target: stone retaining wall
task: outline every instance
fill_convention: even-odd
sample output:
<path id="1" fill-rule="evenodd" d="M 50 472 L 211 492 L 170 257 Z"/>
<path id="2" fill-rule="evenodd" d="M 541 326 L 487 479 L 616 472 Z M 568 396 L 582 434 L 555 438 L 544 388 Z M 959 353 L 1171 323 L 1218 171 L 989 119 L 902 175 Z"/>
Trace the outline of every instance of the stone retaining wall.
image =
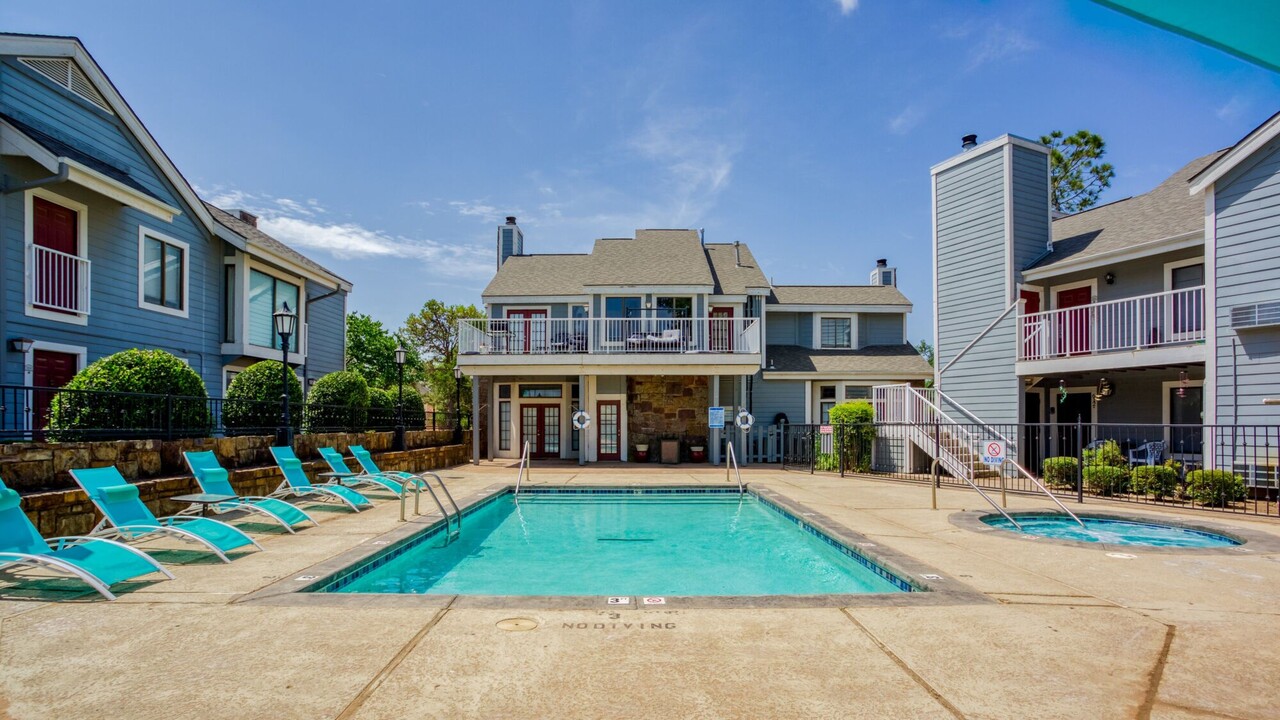
<path id="1" fill-rule="evenodd" d="M 704 445 L 708 430 L 707 408 L 710 402 L 709 378 L 705 376 L 627 376 L 627 409 L 628 439 L 631 446 L 628 450 L 628 458 L 634 459 L 634 446 L 638 443 L 651 444 L 650 457 L 656 458 L 658 440 L 665 437 L 701 438 Z"/>
<path id="2" fill-rule="evenodd" d="M 102 517 L 83 492 L 77 489 L 36 492 L 23 496 L 23 508 L 44 536 L 82 535 L 90 531 Z M 418 472 L 463 464 L 471 460 L 470 445 L 465 438 L 462 444 L 425 447 L 399 452 L 374 452 L 375 460 L 381 469 Z M 187 505 L 170 502 L 166 498 L 200 491 L 189 472 L 181 475 L 136 481 L 142 499 L 159 517 L 183 510 Z M 270 495 L 284 480 L 274 464 L 246 467 L 224 461 L 224 467 L 228 467 L 231 484 L 240 495 Z M 312 477 L 329 469 L 321 460 L 303 463 Z M 110 463 L 94 462 L 98 467 Z M 148 448 L 142 452 L 156 452 Z"/>
<path id="3" fill-rule="evenodd" d="M 0 444 L 0 477 L 6 485 L 22 493 L 76 488 L 68 469 L 114 465 L 131 481 L 187 474 L 188 470 L 182 455 L 184 451 L 212 450 L 226 469 L 272 464 L 270 449 L 275 441 L 274 436 L 241 436 L 237 437 L 166 440 L 133 440 L 51 443 L 16 443 Z M 317 447 L 336 447 L 345 454 L 350 444 L 360 444 L 373 453 L 389 451 L 394 436 L 392 432 L 304 434 L 296 436 L 294 446 L 301 459 L 317 458 Z M 406 431 L 406 446 L 411 449 L 432 448 L 452 442 L 453 430 Z"/>

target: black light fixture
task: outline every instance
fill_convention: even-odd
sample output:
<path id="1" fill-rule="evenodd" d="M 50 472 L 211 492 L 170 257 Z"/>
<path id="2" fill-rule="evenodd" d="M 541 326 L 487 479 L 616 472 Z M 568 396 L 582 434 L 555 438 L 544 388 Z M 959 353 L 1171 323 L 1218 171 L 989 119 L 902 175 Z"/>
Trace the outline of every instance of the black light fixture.
<path id="1" fill-rule="evenodd" d="M 1186 371 L 1180 371 L 1180 378 L 1179 380 L 1180 384 L 1176 392 L 1178 398 L 1185 398 L 1186 396 L 1188 381 L 1188 377 Z"/>
<path id="2" fill-rule="evenodd" d="M 35 341 L 29 338 L 22 337 L 18 338 L 14 338 L 9 341 L 9 346 L 11 350 L 25 355 L 31 351 L 34 345 Z"/>
<path id="3" fill-rule="evenodd" d="M 288 357 L 290 346 L 290 339 L 296 331 L 297 315 L 289 309 L 287 302 L 282 302 L 279 310 L 273 314 L 273 320 L 274 328 L 281 341 L 282 361 L 282 403 L 281 426 L 277 433 L 277 445 L 284 447 L 291 447 L 293 436 L 290 414 L 289 380 L 288 376 L 290 372 Z"/>
<path id="4" fill-rule="evenodd" d="M 462 372 L 461 368 L 456 365 L 456 357 L 454 370 L 455 384 L 454 425 L 454 442 L 460 442 L 462 434 L 460 400 Z"/>
<path id="5" fill-rule="evenodd" d="M 1106 284 L 1110 285 L 1114 284 L 1115 278 L 1115 274 L 1112 272 L 1107 272 L 1104 277 Z"/>
<path id="6" fill-rule="evenodd" d="M 405 435 L 403 383 L 404 368 L 407 358 L 407 352 L 402 344 L 397 344 L 394 355 L 398 371 L 398 395 L 395 434 L 393 440 L 393 450 L 402 451 L 406 450 Z"/>

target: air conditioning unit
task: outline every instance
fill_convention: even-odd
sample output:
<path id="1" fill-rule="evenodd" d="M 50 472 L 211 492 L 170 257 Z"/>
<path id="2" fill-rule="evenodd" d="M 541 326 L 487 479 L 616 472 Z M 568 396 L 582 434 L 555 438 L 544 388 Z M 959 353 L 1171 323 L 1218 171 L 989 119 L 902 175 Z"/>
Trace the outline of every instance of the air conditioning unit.
<path id="1" fill-rule="evenodd" d="M 1273 301 L 1239 306 L 1231 308 L 1231 327 L 1235 330 L 1265 327 L 1280 326 L 1280 301 Z"/>

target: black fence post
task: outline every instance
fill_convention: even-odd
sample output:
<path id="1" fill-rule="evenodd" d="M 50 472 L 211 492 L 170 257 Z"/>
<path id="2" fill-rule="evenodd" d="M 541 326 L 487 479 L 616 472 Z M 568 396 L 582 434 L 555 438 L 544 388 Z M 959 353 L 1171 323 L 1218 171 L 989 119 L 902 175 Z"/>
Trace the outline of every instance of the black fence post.
<path id="1" fill-rule="evenodd" d="M 808 453 L 810 460 L 810 475 L 814 474 L 816 463 L 816 458 L 819 446 L 815 444 L 815 440 L 813 430 L 814 425 L 809 425 L 807 429 L 808 447 Z M 816 439 L 818 444 L 821 442 L 820 434 Z"/>
<path id="2" fill-rule="evenodd" d="M 1084 462 L 1083 450 L 1084 452 L 1083 429 L 1083 425 L 1081 417 L 1078 414 L 1077 419 L 1075 436 L 1076 442 L 1075 456 L 1079 461 L 1077 464 L 1077 501 L 1082 504 L 1084 500 L 1083 484 Z"/>
<path id="3" fill-rule="evenodd" d="M 173 395 L 167 393 L 165 397 L 166 401 L 166 440 L 173 440 Z"/>
<path id="4" fill-rule="evenodd" d="M 838 443 L 837 452 L 839 467 L 839 473 L 842 478 L 845 476 L 845 452 L 844 441 L 846 430 L 845 424 L 842 423 L 835 426 L 836 433 L 834 439 Z"/>

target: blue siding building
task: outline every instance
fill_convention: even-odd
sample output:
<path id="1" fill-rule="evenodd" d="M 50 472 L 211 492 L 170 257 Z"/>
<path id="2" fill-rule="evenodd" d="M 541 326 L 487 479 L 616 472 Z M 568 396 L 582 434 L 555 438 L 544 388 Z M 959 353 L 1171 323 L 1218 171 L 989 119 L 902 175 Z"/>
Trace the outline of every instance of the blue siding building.
<path id="1" fill-rule="evenodd" d="M 291 298 L 303 324 L 300 347 L 289 358 L 308 379 L 343 366 L 345 299 L 352 285 L 309 259 L 255 229 L 252 215 L 227 213 L 202 202 L 76 38 L 0 34 L 0 340 L 0 384 L 60 386 L 89 362 L 126 348 L 160 348 L 183 359 L 202 376 L 210 395 L 222 395 L 228 375 L 260 358 L 278 358 L 278 340 L 261 334 L 277 299 Z"/>

